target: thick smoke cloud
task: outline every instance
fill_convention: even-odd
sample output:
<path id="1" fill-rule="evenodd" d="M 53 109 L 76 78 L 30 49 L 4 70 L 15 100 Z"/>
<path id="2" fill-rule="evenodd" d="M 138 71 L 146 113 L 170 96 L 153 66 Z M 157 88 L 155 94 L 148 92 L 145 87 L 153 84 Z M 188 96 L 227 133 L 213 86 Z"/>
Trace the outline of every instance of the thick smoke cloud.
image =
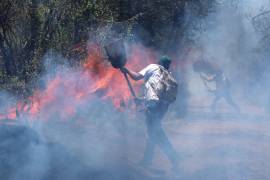
<path id="1" fill-rule="evenodd" d="M 264 117 L 246 113 L 250 110 L 256 111 L 255 107 L 264 108 L 269 107 L 269 80 L 270 76 L 264 63 L 268 55 L 267 51 L 261 50 L 261 40 L 263 35 L 255 29 L 252 19 L 263 10 L 270 5 L 268 1 L 223 1 L 217 2 L 212 11 L 205 19 L 199 19 L 190 15 L 186 15 L 187 21 L 192 20 L 203 25 L 201 30 L 187 29 L 186 35 L 193 38 L 194 45 L 184 58 L 186 64 L 179 63 L 174 67 L 174 71 L 185 87 L 187 86 L 190 93 L 188 100 L 188 92 L 183 93 L 185 97 L 180 97 L 165 119 L 164 126 L 182 160 L 179 172 L 173 175 L 157 171 L 151 172 L 140 167 L 137 162 L 142 158 L 145 141 L 145 127 L 143 114 L 134 110 L 131 104 L 125 104 L 120 111 L 110 99 L 103 99 L 105 91 L 100 91 L 94 96 L 88 94 L 78 102 L 74 94 L 77 89 L 86 89 L 96 81 L 90 76 L 86 76 L 82 67 L 75 69 L 66 64 L 67 60 L 57 54 L 50 53 L 44 57 L 45 74 L 41 77 L 39 90 L 48 96 L 43 101 L 50 100 L 54 101 L 41 111 L 39 116 L 19 115 L 19 124 L 14 120 L 7 120 L 7 125 L 0 126 L 0 179 L 9 179 L 13 180 L 24 179 L 116 179 L 179 179 L 179 175 L 182 179 L 253 179 L 253 177 L 260 177 L 265 180 L 268 174 L 268 162 L 269 156 L 267 152 L 269 139 L 268 134 L 269 126 Z M 192 71 L 190 64 L 198 59 L 205 59 L 220 66 L 231 80 L 235 98 L 242 108 L 242 115 L 222 114 L 217 117 L 210 113 L 209 106 L 212 98 L 206 90 L 198 75 Z M 140 45 L 139 50 L 133 51 L 134 59 L 139 59 L 143 65 L 152 62 L 162 53 L 150 50 Z M 20 100 L 2 92 L 0 108 L 1 112 L 13 106 Z M 189 100 L 188 114 L 185 118 L 175 121 L 173 115 L 182 110 L 180 106 L 184 101 Z M 169 170 L 169 162 L 160 154 L 155 160 L 156 166 Z M 136 71 L 142 67 L 132 64 Z M 132 50 L 132 45 L 128 44 L 128 51 Z M 179 42 L 180 46 L 186 46 L 184 42 Z M 254 125 L 255 119 L 260 122 Z M 262 170 L 256 170 L 257 165 Z M 190 12 L 187 6 L 186 13 Z M 58 85 L 53 87 L 52 82 Z M 121 83 L 125 83 L 123 78 Z"/>
<path id="2" fill-rule="evenodd" d="M 136 114 L 134 107 L 132 107 L 132 99 L 119 104 L 117 98 L 124 97 L 126 92 L 119 92 L 117 91 L 128 90 L 127 84 L 119 70 L 114 70 L 105 60 L 95 56 L 93 51 L 90 51 L 90 64 L 77 68 L 73 68 L 65 63 L 68 61 L 60 55 L 53 53 L 48 53 L 44 58 L 44 75 L 40 78 L 39 89 L 35 90 L 32 97 L 25 103 L 30 105 L 30 110 L 26 110 L 28 106 L 21 105 L 21 99 L 17 99 L 5 93 L 1 93 L 3 100 L 10 103 L 3 103 L 1 107 L 3 113 L 1 129 L 1 145 L 2 152 L 0 156 L 2 160 L 0 164 L 2 169 L 0 173 L 0 178 L 13 180 L 22 179 L 85 179 L 129 179 L 129 175 L 135 178 L 143 178 L 143 175 L 133 167 L 137 159 L 133 159 L 134 157 L 138 158 L 137 150 L 142 148 L 144 137 L 144 127 L 141 113 Z M 140 49 L 130 53 L 135 62 L 143 60 L 138 56 L 143 56 L 147 59 L 148 53 Z M 112 75 L 123 79 L 118 82 L 112 82 L 116 80 Z M 93 65 L 97 69 L 92 69 L 92 60 L 97 62 Z M 133 51 L 131 45 L 129 51 Z M 6 114 L 12 114 L 8 116 L 3 116 Z M 136 141 L 140 138 L 140 143 Z M 129 161 L 130 154 L 132 155 Z"/>
<path id="3" fill-rule="evenodd" d="M 192 20 L 196 22 L 200 22 L 200 30 L 195 32 L 194 39 L 195 45 L 187 57 L 190 61 L 205 60 L 220 67 L 231 82 L 232 95 L 241 108 L 241 113 L 236 113 L 223 101 L 219 102 L 217 113 L 212 113 L 210 108 L 214 97 L 214 94 L 208 92 L 198 73 L 195 73 L 190 65 L 187 66 L 187 78 L 190 94 L 189 109 L 189 113 L 181 127 L 180 134 L 186 135 L 184 140 L 182 135 L 178 136 L 178 142 L 181 138 L 182 153 L 188 152 L 186 156 L 190 155 L 189 159 L 184 169 L 190 173 L 189 179 L 252 179 L 259 178 L 266 179 L 269 174 L 264 170 L 270 166 L 268 162 L 269 153 L 265 145 L 269 139 L 268 132 L 270 127 L 268 122 L 269 116 L 269 51 L 263 40 L 267 33 L 257 28 L 262 27 L 261 23 L 268 25 L 267 19 L 253 19 L 258 15 L 269 10 L 269 1 L 263 1 L 241 0 L 239 1 L 218 1 L 213 10 L 206 18 L 200 20 L 196 17 L 188 17 L 188 20 Z M 190 31 L 193 36 L 194 30 Z M 209 84 L 209 86 L 214 86 L 214 84 Z"/>
<path id="4" fill-rule="evenodd" d="M 268 94 L 266 93 L 269 88 L 268 81 L 268 64 L 266 59 L 269 55 L 267 50 L 263 47 L 262 40 L 264 35 L 257 30 L 258 23 L 264 23 L 262 22 L 254 23 L 254 17 L 263 12 L 268 10 L 269 5 L 269 1 L 219 1 L 215 7 L 214 12 L 200 22 L 202 27 L 199 35 L 196 35 L 195 43 L 197 47 L 194 53 L 189 55 L 192 61 L 201 60 L 205 60 L 222 68 L 226 75 L 231 81 L 233 90 L 236 97 L 241 99 L 239 101 L 244 107 L 246 103 L 250 102 L 267 110 L 268 106 L 267 102 L 269 98 Z M 196 91 L 194 87 L 199 80 L 196 76 L 190 88 L 191 91 Z M 193 92 L 196 94 L 202 93 L 200 92 Z M 190 78 L 194 77 L 192 74 Z"/>

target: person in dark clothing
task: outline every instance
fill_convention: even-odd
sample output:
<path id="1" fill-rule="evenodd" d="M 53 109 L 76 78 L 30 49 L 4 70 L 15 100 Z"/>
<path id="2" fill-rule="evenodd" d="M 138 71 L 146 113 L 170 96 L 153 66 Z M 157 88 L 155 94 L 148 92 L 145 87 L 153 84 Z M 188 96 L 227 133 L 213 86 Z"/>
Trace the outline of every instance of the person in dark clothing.
<path id="1" fill-rule="evenodd" d="M 230 90 L 230 83 L 227 77 L 225 76 L 223 71 L 219 68 L 213 65 L 208 62 L 200 60 L 194 63 L 193 66 L 194 71 L 200 73 L 200 76 L 204 82 L 205 86 L 207 87 L 209 91 L 215 94 L 215 97 L 212 103 L 211 107 L 213 111 L 216 111 L 216 107 L 219 100 L 223 98 L 224 98 L 231 107 L 239 113 L 240 109 L 237 104 L 233 101 Z M 216 86 L 214 90 L 210 89 L 207 84 L 207 82 L 214 82 Z"/>
<path id="2" fill-rule="evenodd" d="M 166 113 L 168 109 L 170 103 L 160 99 L 155 92 L 151 87 L 157 82 L 157 78 L 159 78 L 160 68 L 164 68 L 168 71 L 171 63 L 171 59 L 164 55 L 160 60 L 158 64 L 151 64 L 146 67 L 139 72 L 135 72 L 126 68 L 122 68 L 121 71 L 128 74 L 132 79 L 137 80 L 144 79 L 145 85 L 145 103 L 146 109 L 145 113 L 146 117 L 146 122 L 148 138 L 146 144 L 146 146 L 143 159 L 141 163 L 144 167 L 145 166 L 151 165 L 153 159 L 154 153 L 154 149 L 158 144 L 162 150 L 167 156 L 171 162 L 173 166 L 173 170 L 176 170 L 178 167 L 178 158 L 177 154 L 165 133 L 162 127 L 162 120 Z"/>

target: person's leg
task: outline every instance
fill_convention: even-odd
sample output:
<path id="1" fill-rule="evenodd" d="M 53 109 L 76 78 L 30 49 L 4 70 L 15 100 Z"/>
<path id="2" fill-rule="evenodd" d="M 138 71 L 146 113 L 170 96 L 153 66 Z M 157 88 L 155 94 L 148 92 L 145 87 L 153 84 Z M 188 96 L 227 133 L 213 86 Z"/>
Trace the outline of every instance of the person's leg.
<path id="1" fill-rule="evenodd" d="M 216 112 L 216 108 L 217 104 L 221 97 L 220 95 L 216 94 L 211 106 L 211 108 L 212 112 Z"/>
<path id="2" fill-rule="evenodd" d="M 141 165 L 146 166 L 151 165 L 153 160 L 154 152 L 154 151 L 156 144 L 151 137 L 148 137 L 147 142 L 146 140 L 146 145 L 144 153 L 143 160 L 141 161 Z"/>
<path id="3" fill-rule="evenodd" d="M 233 101 L 232 97 L 229 91 L 226 92 L 224 97 L 229 105 L 234 108 L 235 111 L 239 112 L 240 110 L 240 109 L 237 104 Z"/>
<path id="4" fill-rule="evenodd" d="M 161 104 L 159 108 L 159 112 L 155 114 L 157 115 L 155 123 L 153 127 L 154 135 L 156 142 L 160 147 L 161 149 L 165 154 L 171 162 L 174 167 L 178 166 L 178 158 L 177 154 L 167 136 L 166 135 L 166 134 L 162 127 L 162 120 L 167 111 L 168 107 L 168 105 L 163 105 Z"/>
<path id="5" fill-rule="evenodd" d="M 143 160 L 141 162 L 142 165 L 147 166 L 145 165 L 150 165 L 152 162 L 154 154 L 154 150 L 156 145 L 156 139 L 153 125 L 154 119 L 153 115 L 149 110 L 146 115 L 146 119 L 147 133 L 148 136 L 146 141 L 146 145 L 144 153 Z"/>
<path id="6" fill-rule="evenodd" d="M 173 147 L 171 143 L 165 133 L 161 125 L 157 128 L 156 129 L 155 134 L 156 132 L 156 137 L 158 140 L 158 142 L 157 142 L 162 150 L 171 162 L 174 167 L 177 166 L 178 166 L 178 157 L 177 153 Z"/>

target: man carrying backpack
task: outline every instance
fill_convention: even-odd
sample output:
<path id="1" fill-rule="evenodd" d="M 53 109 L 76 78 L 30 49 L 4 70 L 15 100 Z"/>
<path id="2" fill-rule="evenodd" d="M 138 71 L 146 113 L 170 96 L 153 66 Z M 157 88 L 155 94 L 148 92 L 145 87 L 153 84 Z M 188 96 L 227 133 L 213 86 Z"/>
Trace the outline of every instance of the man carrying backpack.
<path id="1" fill-rule="evenodd" d="M 151 64 L 146 67 L 139 72 L 135 72 L 126 68 L 121 68 L 121 71 L 128 74 L 132 79 L 137 81 L 143 79 L 144 79 L 145 91 L 144 95 L 145 101 L 146 113 L 146 121 L 148 137 L 145 150 L 143 159 L 141 163 L 144 167 L 145 166 L 151 165 L 153 158 L 155 145 L 159 145 L 160 147 L 167 156 L 171 162 L 173 166 L 173 170 L 176 170 L 178 167 L 177 154 L 170 142 L 164 131 L 162 127 L 161 121 L 167 111 L 170 104 L 176 99 L 177 89 L 177 83 L 169 71 L 169 68 L 171 63 L 171 59 L 166 56 L 162 56 L 157 64 Z"/>

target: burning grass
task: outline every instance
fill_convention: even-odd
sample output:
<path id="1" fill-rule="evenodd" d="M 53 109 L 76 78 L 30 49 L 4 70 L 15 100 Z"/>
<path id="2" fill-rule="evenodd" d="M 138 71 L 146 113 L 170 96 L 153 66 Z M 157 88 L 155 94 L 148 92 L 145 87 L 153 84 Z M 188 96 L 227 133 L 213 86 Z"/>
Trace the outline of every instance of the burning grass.
<path id="1" fill-rule="evenodd" d="M 65 70 L 57 72 L 53 77 L 48 80 L 46 88 L 43 90 L 36 90 L 33 95 L 22 101 L 18 101 L 14 106 L 8 108 L 4 113 L 0 114 L 0 119 L 17 119 L 21 116 L 27 115 L 27 119 L 35 120 L 40 119 L 47 120 L 53 117 L 57 117 L 59 119 L 68 119 L 75 116 L 80 106 L 86 103 L 91 103 L 92 98 L 97 97 L 103 101 L 111 101 L 115 108 L 120 110 L 129 105 L 132 98 L 132 96 L 125 81 L 123 74 L 118 69 L 114 69 L 105 58 L 102 52 L 102 48 L 98 45 L 91 42 L 88 47 L 88 55 L 83 64 L 79 69 L 73 70 Z M 128 61 L 127 66 L 135 70 L 139 70 L 148 64 L 153 62 L 156 54 L 140 45 L 133 45 L 128 48 Z M 141 83 L 131 81 L 137 93 L 139 92 Z"/>

